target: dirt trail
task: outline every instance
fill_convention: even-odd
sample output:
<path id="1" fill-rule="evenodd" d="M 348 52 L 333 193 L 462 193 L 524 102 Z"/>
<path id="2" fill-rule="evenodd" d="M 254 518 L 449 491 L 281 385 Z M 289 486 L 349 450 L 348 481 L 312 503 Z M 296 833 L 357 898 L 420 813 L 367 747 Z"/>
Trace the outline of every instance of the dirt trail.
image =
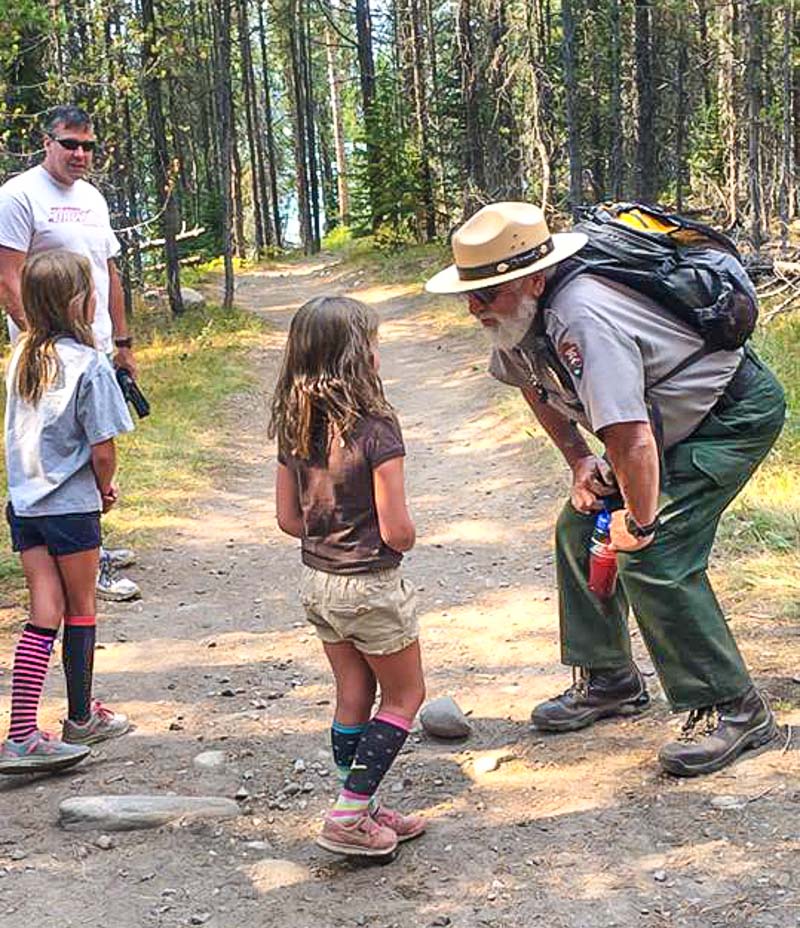
<path id="1" fill-rule="evenodd" d="M 676 727 L 660 697 L 651 713 L 635 721 L 602 724 L 591 732 L 546 739 L 527 730 L 531 705 L 566 685 L 568 676 L 559 664 L 551 531 L 565 486 L 536 444 L 496 411 L 499 387 L 484 374 L 485 347 L 479 339 L 440 335 L 416 316 L 425 302 L 400 290 L 365 286 L 359 277 L 323 260 L 241 276 L 236 301 L 270 318 L 279 327 L 269 350 L 257 360 L 264 390 L 229 403 L 230 451 L 212 498 L 157 549 L 143 553 L 138 576 L 146 597 L 140 604 L 114 606 L 104 618 L 97 661 L 98 694 L 136 719 L 136 733 L 101 747 L 85 765 L 56 778 L 0 782 L 0 925 L 99 928 L 204 924 L 216 928 L 373 926 L 377 928 L 434 926 L 653 926 L 790 926 L 800 922 L 797 753 L 764 752 L 701 782 L 677 782 L 659 775 L 654 754 Z M 415 734 L 384 787 L 393 804 L 425 811 L 431 830 L 387 866 L 357 867 L 324 854 L 311 841 L 333 790 L 326 745 L 333 691 L 316 640 L 301 620 L 294 590 L 299 564 L 295 543 L 273 525 L 273 450 L 264 439 L 266 395 L 275 373 L 285 327 L 294 308 L 310 295 L 346 291 L 373 302 L 382 314 L 382 371 L 388 395 L 398 408 L 407 441 L 411 504 L 418 524 L 418 545 L 407 559 L 407 573 L 418 588 L 430 697 L 451 693 L 471 716 L 473 736 L 462 744 L 434 743 Z M 188 826 L 114 835 L 111 849 L 95 846 L 96 833 L 65 834 L 55 823 L 58 802 L 72 794 L 168 792 L 233 796 L 244 787 L 243 815 L 232 823 Z M 745 650 L 757 674 L 792 663 L 774 657 L 791 631 L 741 621 Z M 224 772 L 200 772 L 191 763 L 196 754 L 212 747 L 229 752 Z M 56 670 L 46 690 L 45 720 L 54 725 L 62 706 L 62 682 Z M 0 682 L 1 726 L 7 722 L 10 654 L 4 649 Z M 494 772 L 475 774 L 474 760 L 498 751 L 505 759 Z M 800 722 L 797 710 L 782 712 L 783 722 Z"/>

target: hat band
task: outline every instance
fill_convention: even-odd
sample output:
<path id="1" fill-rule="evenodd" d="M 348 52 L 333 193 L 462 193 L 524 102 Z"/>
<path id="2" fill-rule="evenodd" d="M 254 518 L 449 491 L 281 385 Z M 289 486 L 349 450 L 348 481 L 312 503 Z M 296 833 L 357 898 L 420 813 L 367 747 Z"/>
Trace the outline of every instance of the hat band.
<path id="1" fill-rule="evenodd" d="M 494 263 L 473 267 L 465 267 L 457 266 L 459 279 L 463 281 L 470 281 L 490 278 L 526 267 L 549 255 L 555 248 L 552 238 L 548 239 L 534 248 Z"/>

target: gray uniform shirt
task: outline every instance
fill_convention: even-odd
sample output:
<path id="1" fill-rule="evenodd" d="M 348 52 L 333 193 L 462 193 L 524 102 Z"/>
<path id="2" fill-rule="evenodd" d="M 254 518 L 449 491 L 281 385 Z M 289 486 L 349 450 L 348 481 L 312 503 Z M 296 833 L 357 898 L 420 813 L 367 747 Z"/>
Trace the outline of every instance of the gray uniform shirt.
<path id="1" fill-rule="evenodd" d="M 544 311 L 545 329 L 572 380 L 567 388 L 537 365 L 534 372 L 546 391 L 548 404 L 593 433 L 617 422 L 648 421 L 647 399 L 657 403 L 663 421 L 664 447 L 670 447 L 692 433 L 710 410 L 727 385 L 741 359 L 742 350 L 713 352 L 650 391 L 646 388 L 703 345 L 701 337 L 678 318 L 647 297 L 620 284 L 584 273 L 563 287 Z M 511 351 L 493 349 L 488 370 L 497 380 L 516 386 L 532 386 L 534 369 L 530 359 L 533 342 L 528 336 Z"/>
<path id="2" fill-rule="evenodd" d="M 9 494 L 15 513 L 20 516 L 37 516 L 99 511 L 102 503 L 91 464 L 91 446 L 132 430 L 134 426 L 110 363 L 105 355 L 68 337 L 57 340 L 55 348 L 59 364 L 56 378 L 35 406 L 23 400 L 16 390 L 16 374 L 22 343 L 15 349 L 7 373 L 7 400 L 5 416 L 5 447 Z"/>

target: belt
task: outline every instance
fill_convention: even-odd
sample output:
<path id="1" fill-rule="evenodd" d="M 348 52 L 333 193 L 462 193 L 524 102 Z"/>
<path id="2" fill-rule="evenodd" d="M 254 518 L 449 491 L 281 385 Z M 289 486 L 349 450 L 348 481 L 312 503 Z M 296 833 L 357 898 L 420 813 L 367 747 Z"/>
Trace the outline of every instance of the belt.
<path id="1" fill-rule="evenodd" d="M 757 375 L 760 365 L 750 353 L 746 351 L 736 370 L 712 409 L 715 413 L 724 411 L 737 403 L 747 395 L 750 385 Z"/>

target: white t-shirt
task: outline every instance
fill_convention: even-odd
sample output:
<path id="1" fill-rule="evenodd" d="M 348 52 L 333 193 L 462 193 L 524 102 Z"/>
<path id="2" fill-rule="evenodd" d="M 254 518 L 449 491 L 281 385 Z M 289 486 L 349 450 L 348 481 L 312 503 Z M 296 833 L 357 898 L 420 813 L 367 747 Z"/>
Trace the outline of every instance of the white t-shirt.
<path id="1" fill-rule="evenodd" d="M 69 186 L 58 183 L 43 166 L 39 165 L 7 181 L 0 188 L 0 245 L 29 255 L 60 248 L 83 255 L 90 261 L 97 300 L 93 329 L 97 349 L 107 353 L 113 349 L 112 324 L 109 312 L 109 283 L 108 260 L 119 253 L 120 245 L 111 227 L 107 203 L 101 193 L 90 183 L 79 179 Z M 19 330 L 9 318 L 9 332 L 12 342 L 16 340 Z"/>
<path id="2" fill-rule="evenodd" d="M 5 445 L 9 495 L 16 515 L 26 517 L 99 511 L 101 500 L 91 462 L 91 447 L 134 428 L 110 363 L 105 355 L 68 337 L 56 341 L 57 375 L 35 406 L 20 398 L 16 385 L 18 365 L 23 346 L 18 345 L 11 359 L 7 374 L 7 396 L 5 416 Z"/>

